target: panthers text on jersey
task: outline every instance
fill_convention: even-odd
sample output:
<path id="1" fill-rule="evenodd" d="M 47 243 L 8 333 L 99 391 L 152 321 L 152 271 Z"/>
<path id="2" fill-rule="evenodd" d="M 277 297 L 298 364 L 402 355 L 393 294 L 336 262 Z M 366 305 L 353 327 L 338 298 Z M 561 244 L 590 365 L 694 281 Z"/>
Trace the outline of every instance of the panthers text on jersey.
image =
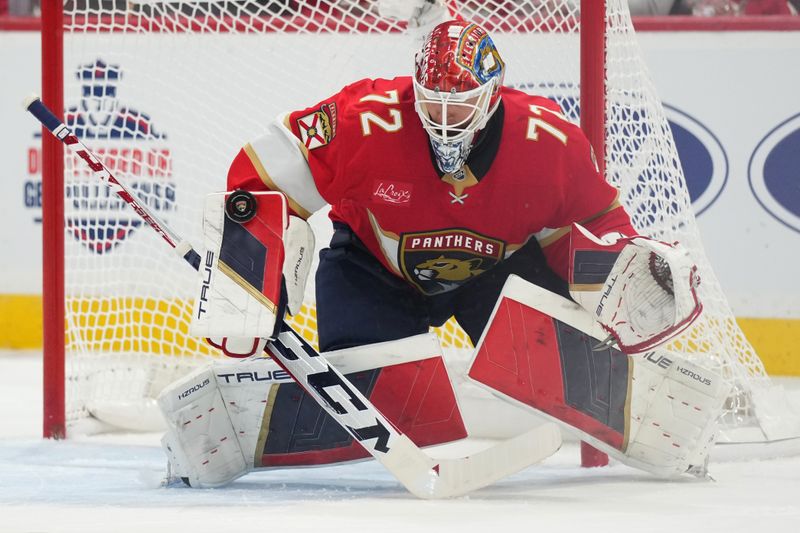
<path id="1" fill-rule="evenodd" d="M 578 126 L 563 117 L 554 101 L 503 87 L 501 104 L 478 139 L 461 171 L 442 175 L 435 164 L 428 137 L 415 110 L 411 77 L 390 79 L 366 79 L 355 83 L 315 106 L 287 114 L 283 125 L 292 132 L 309 165 L 315 190 L 332 207 L 330 219 L 348 224 L 385 267 L 426 294 L 436 294 L 453 289 L 493 267 L 532 238 L 538 239 L 553 270 L 566 279 L 569 242 L 567 236 L 571 222 L 580 222 L 597 236 L 616 231 L 628 235 L 636 234 L 617 198 L 617 192 L 598 172 L 589 143 Z M 261 190 L 275 188 L 274 182 L 263 175 L 263 166 L 250 151 L 242 150 L 234 161 L 228 176 L 228 189 Z"/>

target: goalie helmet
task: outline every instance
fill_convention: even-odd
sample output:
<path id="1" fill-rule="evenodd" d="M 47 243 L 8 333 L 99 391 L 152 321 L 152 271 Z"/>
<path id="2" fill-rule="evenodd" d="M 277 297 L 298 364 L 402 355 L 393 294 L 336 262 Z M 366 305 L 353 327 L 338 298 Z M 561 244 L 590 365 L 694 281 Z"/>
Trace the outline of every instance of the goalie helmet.
<path id="1" fill-rule="evenodd" d="M 500 92 L 505 70 L 504 63 L 487 32 L 480 26 L 460 20 L 452 20 L 438 25 L 428 34 L 420 52 L 416 56 L 416 66 L 414 80 L 415 108 L 429 137 L 440 170 L 445 173 L 458 171 L 467 159 L 477 132 L 483 128 L 500 103 Z"/>

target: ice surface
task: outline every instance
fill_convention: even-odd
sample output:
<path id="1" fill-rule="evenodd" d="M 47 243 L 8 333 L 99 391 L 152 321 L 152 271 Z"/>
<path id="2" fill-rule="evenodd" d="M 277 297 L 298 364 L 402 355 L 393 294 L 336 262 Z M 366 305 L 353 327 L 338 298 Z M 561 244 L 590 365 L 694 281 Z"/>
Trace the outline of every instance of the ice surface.
<path id="1" fill-rule="evenodd" d="M 597 469 L 581 469 L 577 445 L 570 443 L 543 464 L 465 497 L 444 501 L 419 501 L 409 494 L 374 461 L 335 467 L 284 470 L 251 474 L 222 489 L 163 488 L 159 485 L 166 463 L 158 444 L 159 434 L 104 435 L 57 442 L 41 440 L 41 354 L 0 352 L 0 400 L 3 406 L 0 428 L 0 532 L 201 532 L 369 531 L 414 533 L 418 531 L 503 533 L 600 532 L 748 532 L 771 533 L 800 531 L 800 458 L 711 464 L 715 482 L 688 480 L 665 482 L 619 464 Z M 800 391 L 800 382 L 788 383 Z"/>

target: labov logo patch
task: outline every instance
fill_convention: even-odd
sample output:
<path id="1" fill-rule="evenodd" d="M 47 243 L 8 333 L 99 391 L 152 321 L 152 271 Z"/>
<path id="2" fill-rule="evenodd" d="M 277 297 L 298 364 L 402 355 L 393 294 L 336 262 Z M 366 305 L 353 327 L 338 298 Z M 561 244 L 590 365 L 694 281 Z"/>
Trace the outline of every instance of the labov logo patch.
<path id="1" fill-rule="evenodd" d="M 384 180 L 376 180 L 373 184 L 373 200 L 379 203 L 385 203 L 400 206 L 407 206 L 410 204 L 413 185 L 408 183 Z"/>

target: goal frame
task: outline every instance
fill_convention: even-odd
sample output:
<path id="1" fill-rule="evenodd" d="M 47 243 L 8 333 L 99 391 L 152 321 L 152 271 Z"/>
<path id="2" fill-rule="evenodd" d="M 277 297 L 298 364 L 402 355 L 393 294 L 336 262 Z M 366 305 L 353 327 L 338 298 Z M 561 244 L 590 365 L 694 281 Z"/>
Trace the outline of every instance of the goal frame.
<path id="1" fill-rule="evenodd" d="M 65 340 L 66 336 L 64 226 L 64 150 L 62 144 L 42 127 L 42 234 L 43 254 L 42 258 L 43 362 L 43 438 L 62 439 L 66 437 Z M 43 102 L 51 108 L 57 116 L 64 116 L 63 32 L 63 3 L 59 1 L 43 2 L 41 15 L 42 81 L 41 93 Z"/>

